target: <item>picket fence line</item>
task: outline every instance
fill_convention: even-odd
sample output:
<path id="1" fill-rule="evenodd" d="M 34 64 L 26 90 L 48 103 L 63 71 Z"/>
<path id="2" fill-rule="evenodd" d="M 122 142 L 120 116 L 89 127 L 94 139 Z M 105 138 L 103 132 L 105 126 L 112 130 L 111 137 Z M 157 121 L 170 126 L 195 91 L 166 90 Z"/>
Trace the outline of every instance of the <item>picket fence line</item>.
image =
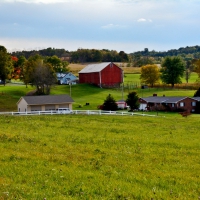
<path id="1" fill-rule="evenodd" d="M 66 115 L 78 114 L 87 115 L 113 115 L 130 116 L 135 116 L 133 115 L 144 116 L 157 117 L 157 115 L 153 115 L 142 113 L 129 112 L 113 111 L 95 110 L 73 110 L 73 113 L 69 114 L 62 113 L 58 113 L 57 111 L 50 110 L 52 111 L 41 111 L 19 112 L 0 112 L 0 115 L 11 115 L 15 116 L 26 115 L 59 115 L 65 114 Z"/>

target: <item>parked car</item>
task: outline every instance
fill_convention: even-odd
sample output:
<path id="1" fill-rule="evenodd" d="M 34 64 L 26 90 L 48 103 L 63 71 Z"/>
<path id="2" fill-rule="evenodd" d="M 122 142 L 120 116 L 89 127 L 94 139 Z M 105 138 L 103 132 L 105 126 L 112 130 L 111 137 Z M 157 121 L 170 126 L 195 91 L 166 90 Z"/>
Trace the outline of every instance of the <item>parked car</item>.
<path id="1" fill-rule="evenodd" d="M 58 108 L 57 111 L 57 113 L 62 114 L 72 114 L 74 112 L 68 108 Z"/>

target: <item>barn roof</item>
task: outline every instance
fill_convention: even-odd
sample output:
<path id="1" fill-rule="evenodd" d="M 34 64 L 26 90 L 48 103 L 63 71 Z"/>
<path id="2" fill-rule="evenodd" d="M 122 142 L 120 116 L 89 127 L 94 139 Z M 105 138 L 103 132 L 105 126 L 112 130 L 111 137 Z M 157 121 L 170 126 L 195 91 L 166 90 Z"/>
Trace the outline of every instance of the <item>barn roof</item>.
<path id="1" fill-rule="evenodd" d="M 75 101 L 69 96 L 67 95 L 42 95 L 40 96 L 26 96 L 22 97 L 27 103 L 29 105 L 33 105 L 50 104 L 55 104 L 60 103 L 58 104 L 64 103 L 68 103 L 70 102 L 71 103 Z M 20 100 L 19 101 L 20 103 Z"/>
<path id="2" fill-rule="evenodd" d="M 114 63 L 110 62 L 102 62 L 104 63 L 94 64 L 90 64 L 88 65 L 79 72 L 80 73 L 87 73 L 100 72 L 101 71 L 109 65 Z"/>

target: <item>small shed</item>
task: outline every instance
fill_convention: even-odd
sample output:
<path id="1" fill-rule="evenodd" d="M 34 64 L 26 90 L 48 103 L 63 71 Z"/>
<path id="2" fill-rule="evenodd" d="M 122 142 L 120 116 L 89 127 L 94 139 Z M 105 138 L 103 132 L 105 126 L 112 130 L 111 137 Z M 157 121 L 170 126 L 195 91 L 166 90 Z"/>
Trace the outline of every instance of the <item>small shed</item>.
<path id="1" fill-rule="evenodd" d="M 115 64 L 111 62 L 104 62 L 106 63 L 92 64 L 88 65 L 83 69 L 79 72 L 79 83 L 87 83 L 96 85 L 100 87 L 116 87 L 120 85 L 123 81 L 123 70 Z"/>
<path id="2" fill-rule="evenodd" d="M 18 111 L 18 112 L 35 111 L 42 111 L 55 110 L 59 108 L 67 108 L 72 109 L 72 104 L 74 101 L 70 96 L 66 95 L 43 95 L 39 96 L 27 96 L 21 97 L 17 103 Z"/>
<path id="3" fill-rule="evenodd" d="M 116 101 L 117 104 L 119 109 L 123 109 L 127 108 L 127 105 L 126 101 L 122 100 L 120 100 Z"/>

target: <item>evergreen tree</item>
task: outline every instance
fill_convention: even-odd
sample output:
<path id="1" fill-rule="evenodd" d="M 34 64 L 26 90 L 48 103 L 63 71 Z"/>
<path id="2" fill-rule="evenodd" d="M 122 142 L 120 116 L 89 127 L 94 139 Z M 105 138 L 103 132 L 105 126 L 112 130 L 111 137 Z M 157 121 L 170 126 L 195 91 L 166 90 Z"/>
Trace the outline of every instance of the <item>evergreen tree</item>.
<path id="1" fill-rule="evenodd" d="M 200 97 L 200 88 L 195 92 L 194 97 Z"/>
<path id="2" fill-rule="evenodd" d="M 127 97 L 126 102 L 130 107 L 131 110 L 138 109 L 140 104 L 139 103 L 139 98 L 136 92 L 134 91 L 132 92 L 130 92 Z"/>
<path id="3" fill-rule="evenodd" d="M 104 102 L 103 106 L 103 110 L 107 110 L 114 111 L 118 109 L 118 108 L 117 104 L 115 100 L 111 95 L 112 94 L 109 94 Z"/>

